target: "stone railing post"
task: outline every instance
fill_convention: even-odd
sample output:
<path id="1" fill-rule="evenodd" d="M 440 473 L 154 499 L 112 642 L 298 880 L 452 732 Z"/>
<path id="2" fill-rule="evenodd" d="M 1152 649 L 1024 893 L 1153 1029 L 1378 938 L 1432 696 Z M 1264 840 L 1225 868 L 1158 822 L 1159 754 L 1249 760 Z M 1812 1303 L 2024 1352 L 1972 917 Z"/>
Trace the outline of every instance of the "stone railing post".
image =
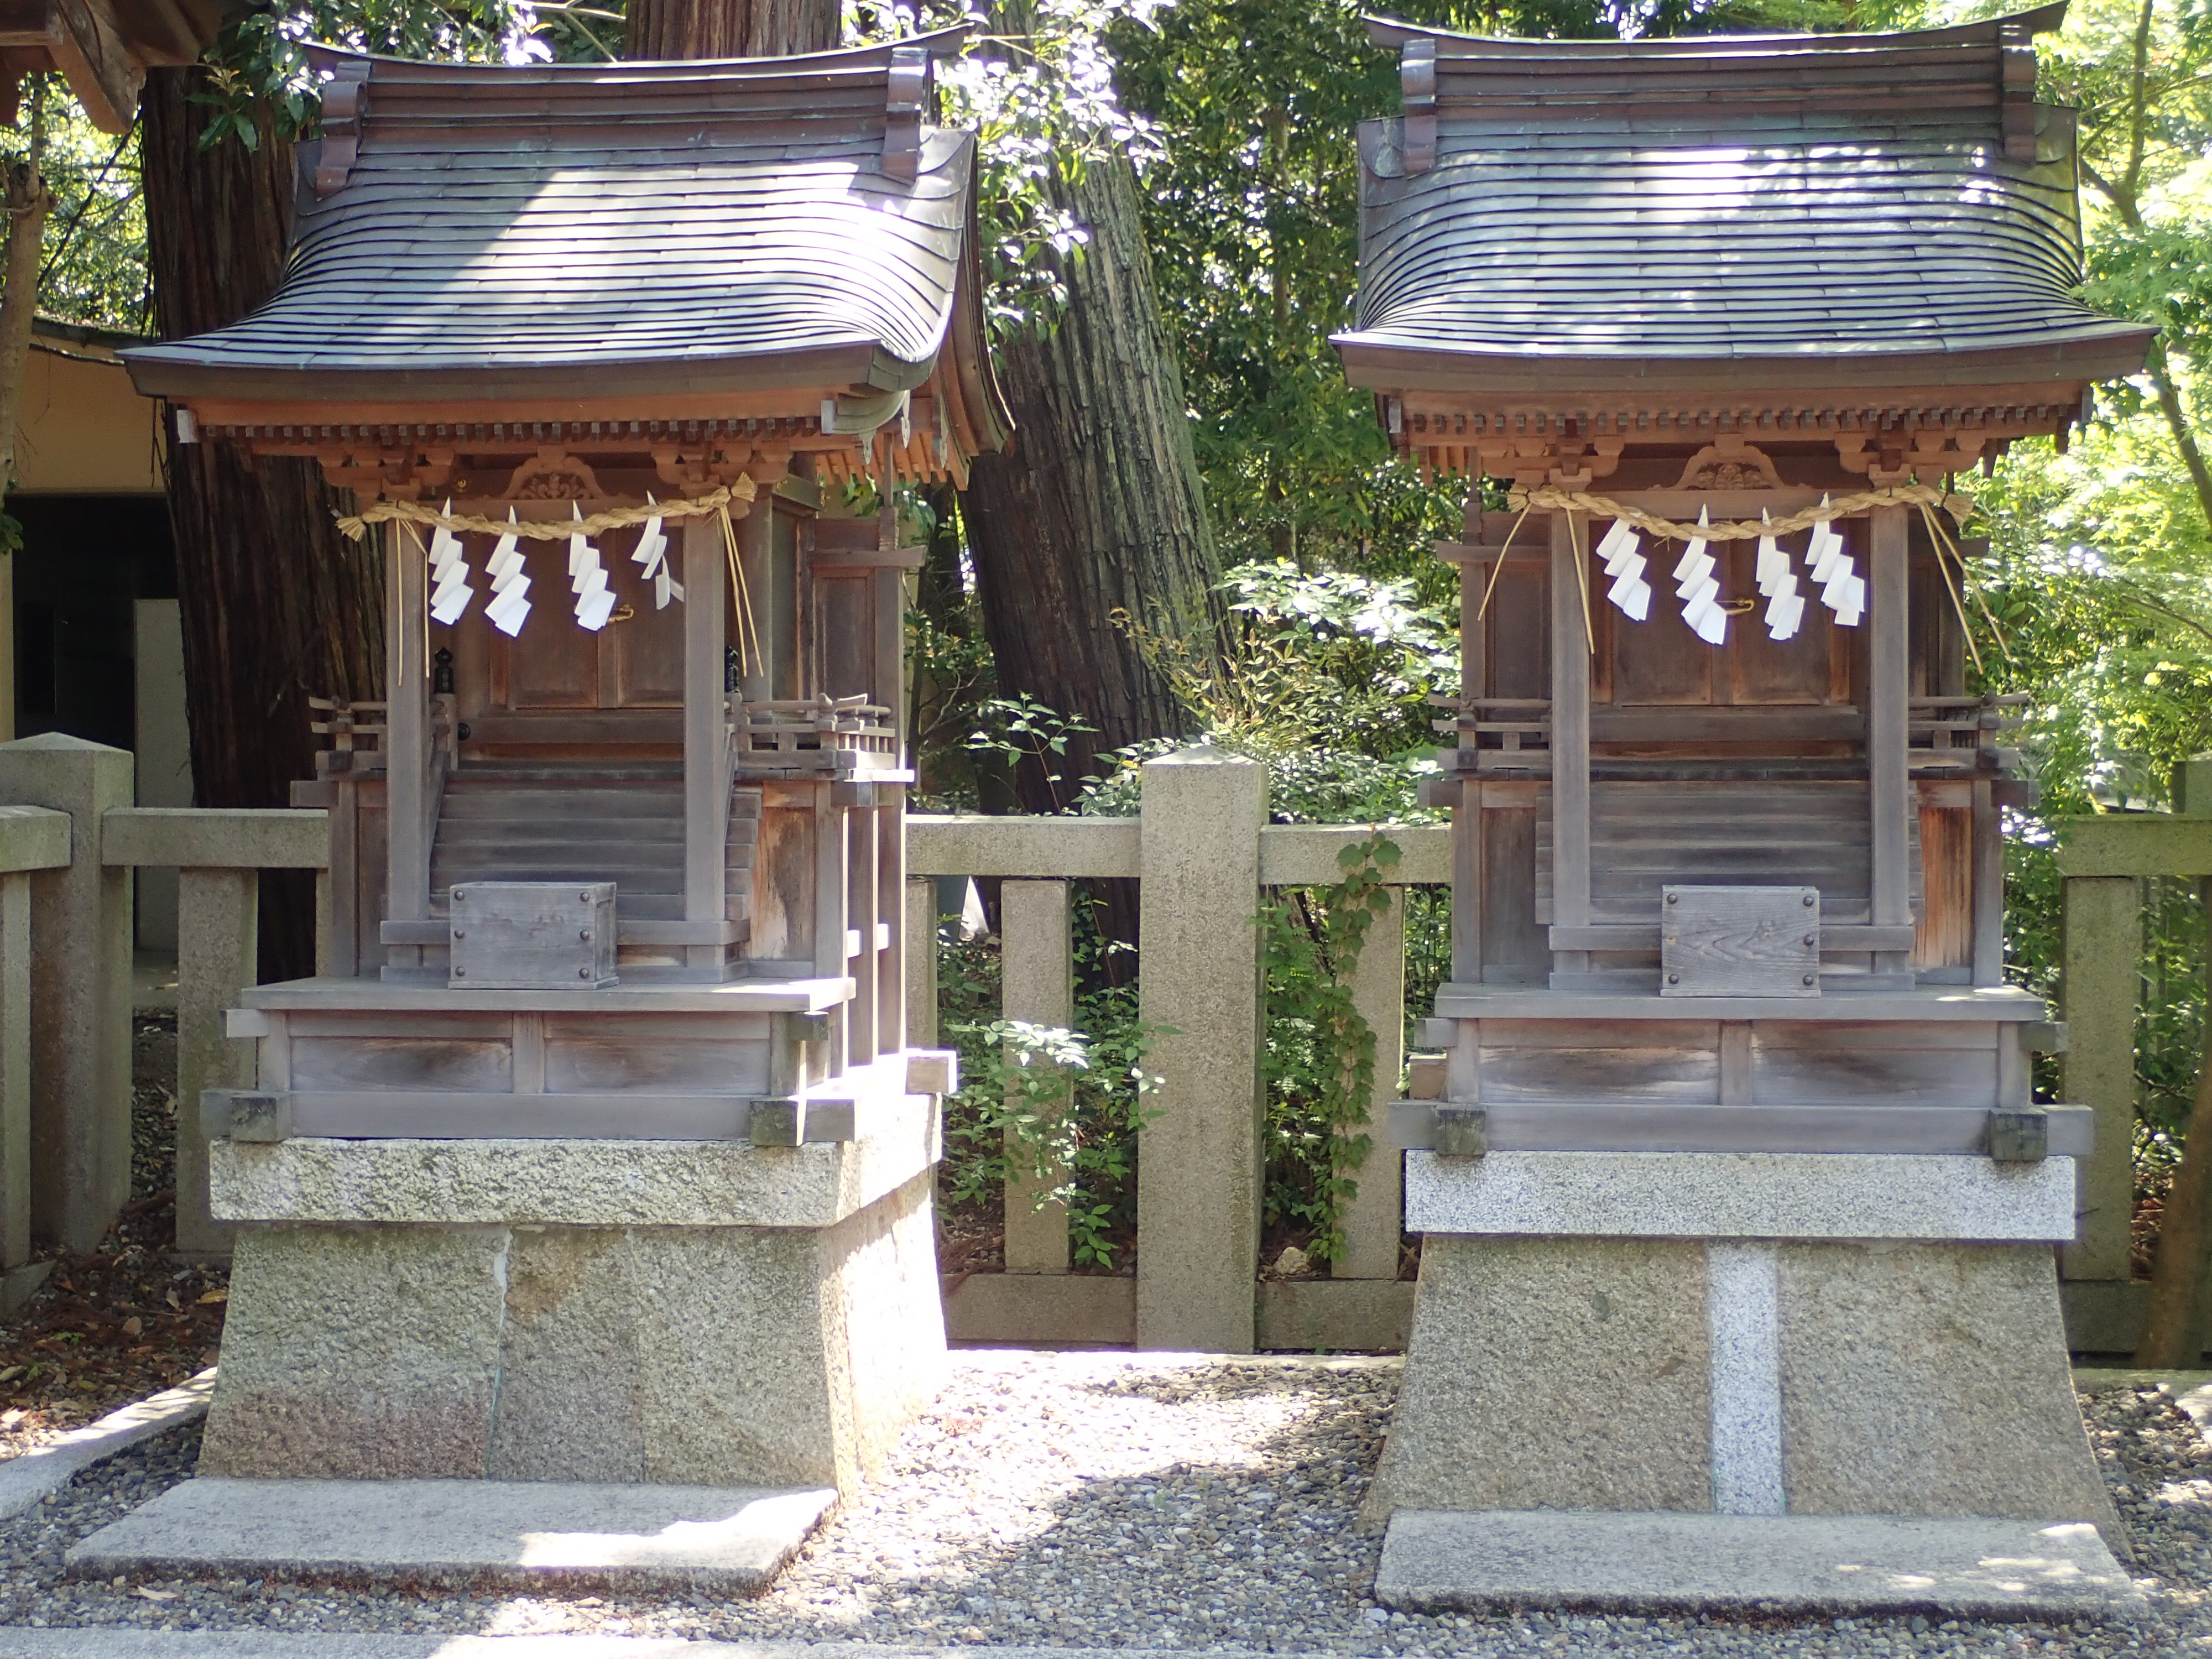
<path id="1" fill-rule="evenodd" d="M 30 1136 L 30 1231 L 71 1252 L 89 1251 L 106 1232 L 129 1197 L 131 1152 L 131 883 L 130 872 L 101 861 L 104 813 L 129 805 L 133 786 L 133 758 L 128 751 L 52 732 L 0 744 L 0 802 L 45 807 L 70 814 L 70 863 L 31 878 Z"/>
<path id="2" fill-rule="evenodd" d="M 2094 1109 L 2094 1148 L 2089 1158 L 2077 1162 L 2078 1242 L 2063 1247 L 2063 1271 L 2069 1280 L 2128 1280 L 2131 1276 L 2132 1150 L 2136 1116 L 2135 1032 L 2142 948 L 2142 883 L 2134 877 L 2067 877 L 2063 880 L 2063 961 L 2060 993 L 2069 1043 L 2063 1060 L 2063 1098 Z"/>
<path id="3" fill-rule="evenodd" d="M 32 1203 L 31 1002 L 32 999 L 32 871 L 66 866 L 70 858 L 70 821 L 66 814 L 32 806 L 0 806 L 0 1317 L 15 1310 L 43 1279 L 50 1263 L 31 1265 Z"/>
<path id="4" fill-rule="evenodd" d="M 1000 901 L 1002 1018 L 1048 1026 L 1068 1028 L 1073 1024 L 1073 982 L 1071 930 L 1070 883 L 1010 879 L 1003 882 Z M 1056 1201 L 1038 1206 L 1038 1194 L 1058 1182 L 1017 1172 L 1009 1176 L 1005 1191 L 1005 1267 L 1008 1273 L 1066 1273 L 1070 1265 L 1066 1206 Z"/>
<path id="5" fill-rule="evenodd" d="M 233 1227 L 213 1220 L 209 1208 L 208 1146 L 201 1115 L 201 1093 L 208 1087 L 250 1087 L 257 1079 L 258 1058 L 253 1040 L 227 1036 L 223 1014 L 257 979 L 259 872 L 264 868 L 328 868 L 329 813 L 317 808 L 261 810 L 133 808 L 111 812 L 106 822 L 103 857 L 112 866 L 176 867 L 179 872 L 176 1191 L 176 1249 L 187 1256 L 220 1256 L 231 1251 Z"/>
<path id="6" fill-rule="evenodd" d="M 1355 1008 L 1372 1030 L 1376 1040 L 1375 1072 L 1369 1104 L 1370 1149 L 1354 1175 L 1358 1190 L 1342 1218 L 1347 1254 L 1332 1270 L 1334 1279 L 1395 1279 L 1398 1274 L 1403 1219 L 1403 1153 L 1389 1146 L 1389 1107 L 1398 1096 L 1404 1048 L 1405 961 L 1405 890 L 1394 886 L 1388 890 L 1389 908 L 1371 921 L 1351 984 Z"/>
<path id="7" fill-rule="evenodd" d="M 1139 1133 L 1137 1346 L 1141 1349 L 1247 1353 L 1253 1349 L 1262 1152 L 1262 1103 L 1259 1079 L 1261 1010 L 1258 931 L 1260 830 L 1267 811 L 1267 775 L 1261 763 L 1207 748 L 1188 748 L 1142 767 L 1139 1012 L 1145 1023 L 1174 1030 L 1156 1039 L 1147 1065 L 1166 1080 L 1149 1103 L 1159 1114 Z"/>
<path id="8" fill-rule="evenodd" d="M 906 1028 L 909 1047 L 934 1049 L 938 1045 L 938 909 L 935 882 L 928 878 L 909 878 L 905 884 L 905 928 Z"/>

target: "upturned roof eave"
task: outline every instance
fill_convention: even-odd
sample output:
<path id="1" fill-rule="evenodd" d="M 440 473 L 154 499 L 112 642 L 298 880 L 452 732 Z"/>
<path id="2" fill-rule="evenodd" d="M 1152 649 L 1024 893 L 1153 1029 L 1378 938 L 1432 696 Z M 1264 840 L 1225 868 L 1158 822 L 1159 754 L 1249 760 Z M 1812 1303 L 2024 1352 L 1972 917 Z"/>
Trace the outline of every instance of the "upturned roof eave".
<path id="1" fill-rule="evenodd" d="M 666 357 L 517 365 L 459 363 L 380 369 L 296 364 L 220 365 L 165 345 L 137 348 L 120 354 L 140 394 L 188 404 L 202 400 L 329 404 L 332 422 L 374 418 L 377 405 L 575 399 L 579 376 L 588 376 L 589 398 L 633 405 L 655 396 L 790 394 L 793 415 L 815 413 L 806 402 L 825 387 L 892 391 L 913 389 L 927 381 L 943 348 L 916 362 L 897 357 L 875 341 L 860 341 L 789 351 L 671 359 Z M 356 417 L 343 411 L 356 405 L 364 412 Z"/>
<path id="2" fill-rule="evenodd" d="M 1978 388 L 2077 387 L 2137 373 L 2155 327 L 2114 319 L 2059 338 L 2029 343 L 1936 350 L 1856 351 L 1836 342 L 1808 342 L 1794 351 L 1752 350 L 1720 355 L 1498 350 L 1413 344 L 1353 330 L 1332 336 L 1352 386 L 1376 392 L 1423 392 L 1523 398 L 1607 394 L 1632 398 L 1711 397 L 1753 392 L 1785 393 L 1800 404 L 1850 399 L 1871 390 L 1964 394 Z"/>

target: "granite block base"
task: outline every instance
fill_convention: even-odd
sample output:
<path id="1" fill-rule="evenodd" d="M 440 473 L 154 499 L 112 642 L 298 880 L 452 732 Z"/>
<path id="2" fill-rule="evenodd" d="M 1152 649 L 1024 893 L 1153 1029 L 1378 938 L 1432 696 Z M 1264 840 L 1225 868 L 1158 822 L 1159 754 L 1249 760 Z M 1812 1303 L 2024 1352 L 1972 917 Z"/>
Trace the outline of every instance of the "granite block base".
<path id="1" fill-rule="evenodd" d="M 945 1349 L 934 1255 L 932 1168 L 920 1159 L 908 1177 L 825 1225 L 650 1224 L 636 1221 L 245 1221 L 239 1232 L 220 1376 L 207 1426 L 201 1471 L 217 1476 L 362 1480 L 447 1480 L 854 1490 L 940 1386 Z M 594 1143 L 610 1206 L 625 1203 L 626 1164 L 666 1150 Z M 391 1158 L 394 1143 L 365 1144 L 365 1157 Z"/>
<path id="2" fill-rule="evenodd" d="M 1425 1238 L 1404 1384 L 1364 1519 L 1378 1526 L 1396 1512 L 1565 1510 L 1985 1519 L 2090 1523 L 2124 1559 L 2128 1546 L 2089 1448 L 2070 1382 L 2051 1249 L 2023 1244 L 1486 1237 L 1431 1234 Z"/>

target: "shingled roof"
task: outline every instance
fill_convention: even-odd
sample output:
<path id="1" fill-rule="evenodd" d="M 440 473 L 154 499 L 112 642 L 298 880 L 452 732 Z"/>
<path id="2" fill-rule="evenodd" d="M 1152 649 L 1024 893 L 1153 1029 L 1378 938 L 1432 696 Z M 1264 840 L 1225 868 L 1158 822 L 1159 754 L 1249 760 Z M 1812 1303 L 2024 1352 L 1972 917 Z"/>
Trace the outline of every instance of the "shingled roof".
<path id="1" fill-rule="evenodd" d="M 1361 126 L 1363 270 L 1355 327 L 1337 338 L 1356 384 L 1544 389 L 1680 386 L 2086 382 L 2134 371 L 2151 329 L 2096 314 L 2069 294 L 2081 275 L 2072 111 L 2034 105 L 2033 35 L 2062 21 L 2063 3 L 2014 17 L 1909 33 L 1573 41 L 1483 39 L 1370 19 L 1372 38 L 1402 49 L 1405 115 Z"/>
<path id="2" fill-rule="evenodd" d="M 974 137 L 924 123 L 929 59 L 957 42 L 957 30 L 889 46 L 776 59 L 528 67 L 412 63 L 317 49 L 328 73 L 324 139 L 302 155 L 302 209 L 285 278 L 268 302 L 234 326 L 125 354 L 140 391 L 176 398 L 428 405 L 444 400 L 690 396 L 754 393 L 830 387 L 862 397 L 920 387 L 950 345 L 978 447 L 995 448 L 1006 426 L 985 358 L 974 237 Z"/>

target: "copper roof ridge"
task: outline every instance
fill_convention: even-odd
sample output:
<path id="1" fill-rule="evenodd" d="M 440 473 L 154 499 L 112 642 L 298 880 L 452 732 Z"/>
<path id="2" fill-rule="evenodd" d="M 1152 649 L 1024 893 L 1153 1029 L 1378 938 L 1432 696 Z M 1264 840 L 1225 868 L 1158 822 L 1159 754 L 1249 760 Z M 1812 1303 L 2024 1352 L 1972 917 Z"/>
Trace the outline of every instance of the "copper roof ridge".
<path id="1" fill-rule="evenodd" d="M 672 81 L 748 78 L 729 73 L 738 70 L 765 79 L 840 70 L 890 69 L 894 51 L 921 46 L 933 58 L 951 58 L 977 27 L 963 21 L 945 28 L 885 41 L 815 53 L 768 57 L 671 60 L 623 59 L 606 63 L 534 64 L 520 64 L 414 59 L 362 52 L 323 42 L 308 43 L 305 52 L 319 70 L 343 64 L 368 64 L 373 74 L 391 74 L 410 80 L 465 79 L 489 75 L 541 84 L 611 82 L 630 79 Z"/>
<path id="2" fill-rule="evenodd" d="M 1709 33 L 1629 40 L 1618 38 L 1566 39 L 1476 35 L 1370 13 L 1361 14 L 1372 44 L 1393 47 L 1414 40 L 1437 42 L 1439 59 L 1577 58 L 1613 55 L 1652 58 L 1707 55 L 1748 58 L 1808 51 L 1850 52 L 1999 46 L 2001 33 L 2008 29 L 2031 35 L 2053 31 L 2062 26 L 2069 0 L 2057 0 L 2026 11 L 1929 29 L 1832 33 Z"/>

